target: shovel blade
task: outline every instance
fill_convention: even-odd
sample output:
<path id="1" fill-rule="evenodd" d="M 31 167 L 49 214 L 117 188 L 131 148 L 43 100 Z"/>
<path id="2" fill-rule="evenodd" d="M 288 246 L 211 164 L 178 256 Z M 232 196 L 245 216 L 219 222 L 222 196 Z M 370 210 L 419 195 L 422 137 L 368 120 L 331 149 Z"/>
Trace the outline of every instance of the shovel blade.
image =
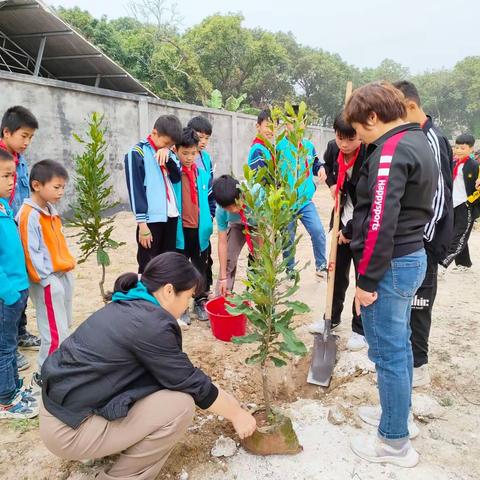
<path id="1" fill-rule="evenodd" d="M 307 379 L 307 382 L 311 384 L 327 387 L 329 386 L 336 360 L 336 337 L 330 333 L 326 338 L 326 340 L 322 334 L 315 334 L 311 364 Z"/>

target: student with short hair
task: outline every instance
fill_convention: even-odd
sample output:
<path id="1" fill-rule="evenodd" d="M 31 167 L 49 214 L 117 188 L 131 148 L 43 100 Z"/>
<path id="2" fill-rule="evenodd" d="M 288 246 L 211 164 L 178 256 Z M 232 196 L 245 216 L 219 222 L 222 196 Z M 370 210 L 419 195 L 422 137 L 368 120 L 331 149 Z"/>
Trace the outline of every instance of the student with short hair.
<path id="1" fill-rule="evenodd" d="M 191 119 L 187 126 L 193 129 L 196 133 L 199 139 L 199 152 L 196 163 L 198 168 L 203 168 L 205 171 L 210 173 L 208 197 L 210 212 L 212 219 L 215 217 L 216 207 L 215 199 L 213 194 L 214 164 L 210 154 L 207 150 L 213 131 L 213 127 L 210 121 L 204 116 L 196 116 Z M 213 284 L 213 275 L 212 271 L 213 263 L 211 243 L 210 241 L 209 244 L 206 256 L 207 265 L 206 270 L 206 278 L 207 280 L 206 291 L 209 292 Z"/>
<path id="2" fill-rule="evenodd" d="M 0 419 L 21 419 L 32 418 L 38 414 L 38 404 L 26 396 L 26 392 L 21 390 L 22 382 L 19 378 L 16 357 L 18 337 L 18 327 L 28 299 L 28 279 L 26 270 L 25 259 L 16 223 L 9 202 L 15 187 L 16 163 L 13 156 L 7 151 L 0 149 L 0 300 L 0 324 L 1 328 L 0 343 Z"/>
<path id="3" fill-rule="evenodd" d="M 440 265 L 446 269 L 455 261 L 456 266 L 453 270 L 457 272 L 466 272 L 471 268 L 472 264 L 469 252 L 468 242 L 473 226 L 474 222 L 480 215 L 480 200 L 470 198 L 477 189 L 477 183 L 479 172 L 479 165 L 473 156 L 475 140 L 472 134 L 461 134 L 456 139 L 454 149 L 453 190 L 452 194 L 454 211 L 454 229 L 453 238 L 446 255 L 440 262 Z"/>
<path id="4" fill-rule="evenodd" d="M 406 123 L 406 108 L 404 95 L 389 82 L 371 83 L 354 90 L 345 107 L 345 119 L 353 127 L 367 147 L 367 159 L 357 184 L 357 201 L 353 216 L 353 236 L 350 246 L 357 262 L 358 273 L 355 299 L 361 316 L 370 359 L 375 363 L 380 401 L 380 407 L 360 407 L 359 416 L 365 422 L 379 427 L 377 433 L 369 437 L 359 437 L 352 440 L 351 445 L 353 451 L 362 458 L 375 463 L 389 463 L 405 467 L 414 467 L 420 458 L 409 439 L 419 433 L 410 413 L 413 369 L 413 357 L 410 339 L 410 316 L 413 297 L 424 279 L 427 263 L 423 238 L 425 227 L 432 217 L 432 203 L 437 185 L 438 169 L 433 154 L 426 137 L 417 123 Z"/>
<path id="5" fill-rule="evenodd" d="M 151 258 L 167 251 L 176 251 L 176 234 L 179 211 L 172 183 L 180 180 L 178 168 L 173 158 L 168 155 L 168 150 L 182 139 L 182 126 L 177 117 L 172 115 L 163 115 L 157 119 L 149 136 L 130 149 L 125 156 L 125 173 L 131 208 L 135 216 L 137 223 L 136 239 L 138 245 L 137 254 L 138 270 L 140 274 Z M 164 164 L 156 159 L 156 153 L 162 149 L 166 150 L 168 159 Z"/>
<path id="6" fill-rule="evenodd" d="M 342 112 L 336 116 L 333 126 L 335 133 L 335 139 L 328 142 L 324 158 L 326 174 L 326 182 L 330 189 L 334 202 L 339 194 L 340 222 L 339 242 L 337 251 L 332 312 L 332 329 L 340 324 L 344 305 L 345 297 L 350 281 L 350 270 L 352 262 L 357 273 L 357 269 L 353 259 L 353 255 L 350 245 L 353 234 L 352 222 L 354 209 L 357 201 L 356 188 L 360 175 L 360 171 L 365 161 L 366 155 L 366 148 L 351 125 L 346 122 Z M 363 329 L 361 316 L 357 313 L 353 302 L 352 309 L 352 333 L 347 343 L 347 349 L 354 351 L 367 347 Z M 324 333 L 324 320 L 311 324 L 308 330 L 312 333 Z M 332 216 L 331 227 L 333 226 L 333 214 Z"/>
<path id="7" fill-rule="evenodd" d="M 213 191 L 217 204 L 216 218 L 218 231 L 218 242 L 219 276 L 217 284 L 216 293 L 224 296 L 229 292 L 233 290 L 239 256 L 246 242 L 251 256 L 253 253 L 253 247 L 252 226 L 247 218 L 247 215 L 241 201 L 241 193 L 238 180 L 229 175 L 223 175 L 214 180 L 213 186 Z"/>
<path id="8" fill-rule="evenodd" d="M 442 260 L 447 253 L 453 234 L 453 213 L 452 192 L 453 183 L 452 176 L 453 158 L 452 151 L 449 141 L 441 131 L 435 126 L 431 117 L 427 115 L 423 110 L 419 94 L 414 84 L 408 81 L 399 81 L 393 85 L 402 92 L 406 99 L 407 121 L 419 123 L 428 141 L 435 158 L 438 175 L 438 181 L 432 206 L 433 210 L 433 217 L 425 227 L 424 238 L 425 249 L 427 256 L 427 269 L 424 281 L 416 293 L 412 305 L 410 324 L 412 331 L 411 339 L 413 352 L 414 363 L 412 388 L 426 386 L 430 381 L 430 376 L 428 370 L 428 344 L 432 318 L 432 312 L 437 290 L 438 262 Z"/>
<path id="9" fill-rule="evenodd" d="M 38 122 L 34 115 L 26 108 L 22 106 L 14 106 L 7 109 L 2 118 L 0 129 L 0 148 L 7 151 L 12 154 L 16 164 L 16 175 L 14 188 L 9 200 L 9 204 L 13 212 L 14 216 L 16 216 L 25 199 L 30 196 L 28 166 L 24 154 L 31 142 L 35 133 L 39 128 Z M 20 348 L 37 350 L 40 348 L 40 339 L 36 336 L 27 331 L 27 318 L 24 310 L 19 326 L 18 337 L 18 345 Z M 29 368 L 29 363 L 26 357 L 19 351 L 17 351 L 17 364 L 20 371 Z"/>
<path id="10" fill-rule="evenodd" d="M 174 188 L 178 202 L 179 212 L 179 218 L 177 227 L 176 248 L 189 259 L 199 272 L 203 280 L 196 293 L 194 307 L 194 313 L 201 322 L 209 319 L 205 308 L 205 303 L 207 299 L 207 273 L 208 249 L 213 229 L 213 224 L 209 206 L 210 172 L 205 169 L 197 167 L 197 163 L 199 139 L 195 131 L 188 127 L 183 130 L 182 138 L 175 146 L 176 155 L 180 163 L 181 181 L 174 184 Z M 187 310 L 180 319 L 190 325 L 190 319 Z"/>
<path id="11" fill-rule="evenodd" d="M 269 161 L 272 157 L 271 151 L 266 145 L 265 140 L 272 142 L 274 134 L 270 110 L 262 110 L 258 115 L 256 125 L 257 134 L 251 145 L 248 157 L 248 164 L 251 169 L 255 170 L 263 167 L 266 165 L 266 161 Z"/>
<path id="12" fill-rule="evenodd" d="M 29 291 L 36 311 L 37 324 L 41 339 L 41 345 L 38 357 L 38 370 L 32 376 L 32 387 L 37 393 L 41 389 L 42 383 L 40 372 L 45 359 L 56 350 L 69 334 L 69 329 L 72 323 L 72 306 L 75 260 L 69 250 L 63 231 L 62 221 L 54 206 L 63 197 L 66 185 L 69 178 L 67 171 L 60 163 L 52 160 L 42 160 L 32 166 L 29 182 L 32 196 L 25 200 L 17 216 L 17 220 L 25 257 L 30 283 Z"/>

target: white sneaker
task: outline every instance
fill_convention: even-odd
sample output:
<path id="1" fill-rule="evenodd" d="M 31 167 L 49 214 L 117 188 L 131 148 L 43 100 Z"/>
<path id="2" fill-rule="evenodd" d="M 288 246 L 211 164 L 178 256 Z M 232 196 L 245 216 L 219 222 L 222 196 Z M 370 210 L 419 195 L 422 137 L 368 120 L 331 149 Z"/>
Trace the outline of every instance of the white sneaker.
<path id="1" fill-rule="evenodd" d="M 311 323 L 307 328 L 308 328 L 309 333 L 316 334 L 323 334 L 324 332 L 325 326 L 325 322 L 323 319 L 316 322 Z M 340 323 L 336 324 L 332 324 L 331 326 L 331 330 L 335 329 L 339 324 Z"/>
<path id="2" fill-rule="evenodd" d="M 430 376 L 428 368 L 428 363 L 421 366 L 413 369 L 412 388 L 422 387 L 430 384 Z"/>
<path id="3" fill-rule="evenodd" d="M 347 343 L 347 349 L 351 351 L 359 351 L 368 346 L 367 342 L 364 336 L 359 334 L 355 332 L 352 332 L 352 334 L 349 339 Z"/>
<path id="4" fill-rule="evenodd" d="M 358 408 L 358 414 L 362 421 L 366 423 L 375 427 L 379 427 L 382 410 L 380 406 L 363 406 Z M 416 438 L 419 435 L 420 431 L 418 427 L 414 421 L 413 414 L 409 413 L 408 422 L 409 438 L 412 439 Z"/>
<path id="5" fill-rule="evenodd" d="M 316 272 L 316 276 L 317 278 L 322 280 L 326 279 L 328 275 L 328 271 L 326 267 L 322 267 L 324 268 L 317 269 Z"/>
<path id="6" fill-rule="evenodd" d="M 402 467 L 409 468 L 415 467 L 418 463 L 419 459 L 419 455 L 413 447 L 409 439 L 402 448 L 396 448 L 386 443 L 376 436 L 362 436 L 352 439 L 350 446 L 353 452 L 361 458 L 374 463 L 387 463 Z"/>

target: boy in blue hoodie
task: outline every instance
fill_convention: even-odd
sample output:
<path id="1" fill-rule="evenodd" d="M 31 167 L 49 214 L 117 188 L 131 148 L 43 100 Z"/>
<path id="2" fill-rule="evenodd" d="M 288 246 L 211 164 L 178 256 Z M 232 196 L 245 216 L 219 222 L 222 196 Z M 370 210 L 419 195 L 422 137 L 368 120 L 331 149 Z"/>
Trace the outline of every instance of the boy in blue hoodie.
<path id="1" fill-rule="evenodd" d="M 176 154 L 180 162 L 181 181 L 174 184 L 175 193 L 178 200 L 179 214 L 179 220 L 177 226 L 176 248 L 190 260 L 204 278 L 203 288 L 196 292 L 194 309 L 194 313 L 201 322 L 209 319 L 204 307 L 207 297 L 206 289 L 207 283 L 207 271 L 208 249 L 213 228 L 212 218 L 209 206 L 210 172 L 206 169 L 198 167 L 196 161 L 198 154 L 199 139 L 194 130 L 188 127 L 183 130 L 182 138 L 176 145 Z M 191 322 L 187 311 L 182 315 L 181 320 L 188 324 Z"/>
<path id="2" fill-rule="evenodd" d="M 23 251 L 17 228 L 9 202 L 15 187 L 16 165 L 13 155 L 0 148 L 0 237 L 2 241 L 0 245 L 0 419 L 5 418 L 22 419 L 35 417 L 38 413 L 38 405 L 26 392 L 20 389 L 21 383 L 18 374 L 16 355 L 19 323 L 27 302 L 29 285 Z"/>
<path id="3" fill-rule="evenodd" d="M 212 188 L 213 184 L 214 166 L 212 159 L 207 149 L 209 143 L 213 132 L 213 127 L 209 120 L 203 116 L 196 116 L 190 120 L 187 126 L 193 129 L 197 135 L 199 140 L 198 149 L 200 150 L 196 160 L 197 167 L 201 168 L 210 173 L 208 197 L 210 211 L 212 219 L 215 217 L 216 207 L 216 202 L 214 197 Z M 212 270 L 213 262 L 211 244 L 210 242 L 209 245 L 207 255 L 206 279 L 207 279 L 206 291 L 210 291 L 213 284 L 213 275 Z"/>
<path id="4" fill-rule="evenodd" d="M 9 200 L 9 204 L 15 217 L 23 203 L 30 195 L 28 166 L 23 154 L 29 146 L 38 127 L 38 122 L 34 115 L 27 109 L 22 106 L 14 106 L 7 109 L 2 118 L 0 129 L 0 148 L 10 153 L 14 158 L 16 165 L 16 175 L 14 188 Z M 18 347 L 26 349 L 40 350 L 40 339 L 36 336 L 27 331 L 27 318 L 24 310 L 19 324 L 18 339 Z M 19 371 L 27 369 L 30 364 L 24 355 L 19 351 L 17 351 L 17 366 Z"/>
<path id="5" fill-rule="evenodd" d="M 131 207 L 137 222 L 137 230 L 136 234 L 138 246 L 137 255 L 140 275 L 149 261 L 156 256 L 167 251 L 175 251 L 177 223 L 179 214 L 177 202 L 173 188 L 172 183 L 180 180 L 177 166 L 173 158 L 169 157 L 165 163 L 158 161 L 156 157 L 157 152 L 162 149 L 169 149 L 175 144 L 181 141 L 182 135 L 182 126 L 177 117 L 170 115 L 164 115 L 157 119 L 150 135 L 133 147 L 125 156 L 125 172 Z"/>

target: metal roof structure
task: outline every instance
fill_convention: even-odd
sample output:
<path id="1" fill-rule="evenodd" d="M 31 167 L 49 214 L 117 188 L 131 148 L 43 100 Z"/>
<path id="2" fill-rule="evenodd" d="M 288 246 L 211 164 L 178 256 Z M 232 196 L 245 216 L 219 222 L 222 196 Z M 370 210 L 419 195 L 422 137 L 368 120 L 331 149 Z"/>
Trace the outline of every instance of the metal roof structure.
<path id="1" fill-rule="evenodd" d="M 118 91 L 154 97 L 157 96 L 131 76 L 128 72 L 107 56 L 61 19 L 47 6 L 40 0 L 0 0 L 0 70 L 66 81 Z"/>

